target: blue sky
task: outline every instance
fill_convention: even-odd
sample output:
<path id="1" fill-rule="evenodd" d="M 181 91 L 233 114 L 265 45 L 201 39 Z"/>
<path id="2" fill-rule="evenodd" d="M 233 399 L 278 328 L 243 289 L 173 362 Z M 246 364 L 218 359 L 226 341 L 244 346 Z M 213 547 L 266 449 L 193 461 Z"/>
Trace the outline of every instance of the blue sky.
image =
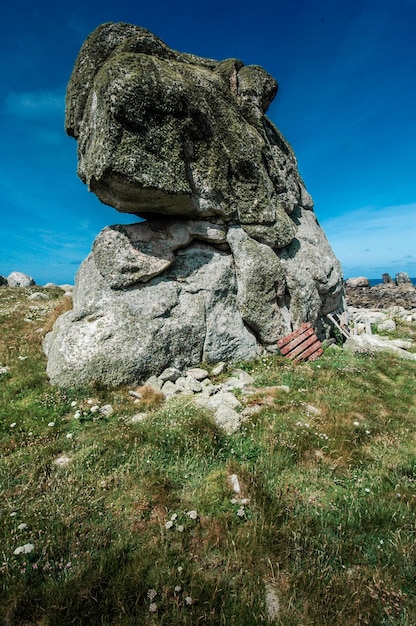
<path id="1" fill-rule="evenodd" d="M 0 274 L 7 276 L 13 269 L 31 274 L 39 285 L 48 282 L 73 282 L 76 270 L 90 250 L 94 238 L 105 225 L 136 220 L 100 203 L 76 177 L 76 142 L 65 135 L 63 128 L 65 90 L 77 53 L 87 35 L 103 21 L 125 21 L 148 28 L 175 49 L 217 59 L 238 57 L 246 64 L 260 64 L 278 80 L 279 91 L 267 114 L 294 148 L 301 174 L 314 200 L 316 214 L 344 268 L 345 277 L 361 275 L 378 279 L 383 272 L 405 271 L 416 277 L 416 113 L 416 3 L 412 0 L 270 0 L 259 2 L 223 0 L 204 3 L 161 0 L 143 3 L 124 0 L 17 1 L 2 8 L 2 63 L 0 69 L 0 176 L 1 183 Z"/>

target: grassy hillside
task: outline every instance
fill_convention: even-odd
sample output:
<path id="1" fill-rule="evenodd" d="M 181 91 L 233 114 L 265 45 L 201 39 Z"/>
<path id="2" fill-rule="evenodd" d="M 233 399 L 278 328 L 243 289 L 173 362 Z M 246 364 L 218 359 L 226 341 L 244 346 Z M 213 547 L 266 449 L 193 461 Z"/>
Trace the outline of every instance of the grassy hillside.
<path id="1" fill-rule="evenodd" d="M 162 624 L 247 626 L 270 623 L 283 626 L 416 625 L 416 364 L 385 354 L 376 357 L 354 356 L 332 347 L 315 363 L 295 365 L 280 357 L 263 358 L 251 364 L 238 364 L 255 377 L 255 389 L 238 397 L 254 411 L 238 433 L 228 436 L 217 427 L 209 414 L 195 407 L 189 398 L 160 404 L 157 395 L 135 404 L 128 388 L 61 391 L 48 385 L 41 341 L 57 312 L 68 307 L 62 292 L 37 288 L 30 290 L 0 288 L 0 624 L 5 626 L 134 625 Z M 29 300 L 34 290 L 47 293 L 47 300 Z M 401 326 L 398 333 L 406 337 L 413 329 Z M 132 415 L 146 413 L 144 418 L 131 422 Z"/>

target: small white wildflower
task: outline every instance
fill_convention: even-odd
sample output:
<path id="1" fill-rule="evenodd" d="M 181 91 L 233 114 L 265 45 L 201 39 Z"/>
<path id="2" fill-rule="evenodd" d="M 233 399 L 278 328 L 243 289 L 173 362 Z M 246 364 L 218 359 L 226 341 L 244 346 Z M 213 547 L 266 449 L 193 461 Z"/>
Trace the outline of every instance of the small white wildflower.
<path id="1" fill-rule="evenodd" d="M 384 540 L 382 539 L 380 539 L 379 544 L 382 545 L 384 544 Z"/>
<path id="2" fill-rule="evenodd" d="M 77 410 L 74 415 L 75 420 L 76 419 L 79 419 L 81 416 L 81 411 L 79 410 Z"/>
<path id="3" fill-rule="evenodd" d="M 91 413 L 97 413 L 95 412 L 99 411 L 99 406 L 97 405 L 95 405 L 91 407 L 90 410 Z"/>
<path id="4" fill-rule="evenodd" d="M 370 489 L 369 488 L 365 488 L 365 492 L 368 493 L 370 493 Z"/>
<path id="5" fill-rule="evenodd" d="M 149 600 L 153 600 L 156 596 L 157 595 L 157 591 L 154 589 L 152 588 L 147 591 L 147 596 Z"/>
<path id="6" fill-rule="evenodd" d="M 240 517 L 244 517 L 245 516 L 245 512 L 244 507 L 239 507 L 241 508 L 237 511 L 237 515 Z"/>
<path id="7" fill-rule="evenodd" d="M 34 545 L 30 543 L 28 543 L 15 549 L 13 553 L 15 555 L 23 554 L 27 554 L 33 551 L 34 549 Z"/>
<path id="8" fill-rule="evenodd" d="M 16 423 L 14 422 L 10 424 L 10 428 L 14 428 L 16 425 Z"/>
<path id="9" fill-rule="evenodd" d="M 94 404 L 94 400 L 92 399 L 88 399 L 87 402 L 88 404 L 92 405 Z"/>
<path id="10" fill-rule="evenodd" d="M 28 433 L 28 436 L 32 436 L 33 434 L 32 430 L 31 432 L 30 430 Z"/>
<path id="11" fill-rule="evenodd" d="M 353 424 L 353 425 L 357 427 L 361 425 L 360 424 L 358 421 L 354 421 Z"/>
<path id="12" fill-rule="evenodd" d="M 73 435 L 74 434 L 70 432 L 66 434 L 66 438 L 68 439 L 72 439 Z"/>
<path id="13" fill-rule="evenodd" d="M 180 585 L 176 585 L 174 588 L 175 593 L 177 593 L 181 592 L 182 588 Z"/>
<path id="14" fill-rule="evenodd" d="M 55 426 L 55 422 L 50 422 L 49 421 L 48 426 L 51 427 Z"/>
<path id="15" fill-rule="evenodd" d="M 152 614 L 153 613 L 157 612 L 157 604 L 155 603 L 151 603 L 149 606 L 149 610 Z"/>
<path id="16" fill-rule="evenodd" d="M 19 356 L 18 359 L 22 361 L 28 359 L 28 357 L 26 356 Z"/>
<path id="17" fill-rule="evenodd" d="M 370 431 L 368 430 L 367 430 L 364 432 L 368 435 L 370 435 Z"/>
<path id="18" fill-rule="evenodd" d="M 70 406 L 73 407 L 77 406 L 77 402 L 76 401 L 72 401 Z"/>
<path id="19" fill-rule="evenodd" d="M 188 597 L 185 597 L 185 602 L 187 606 L 192 605 L 193 601 L 191 597 L 190 596 L 186 596 Z"/>
<path id="20" fill-rule="evenodd" d="M 239 501 L 235 498 L 232 498 L 230 501 L 231 504 L 237 504 L 238 502 Z"/>
<path id="21" fill-rule="evenodd" d="M 173 522 L 177 519 L 178 515 L 175 513 L 173 515 L 172 513 L 170 520 L 171 518 L 172 523 Z"/>
<path id="22" fill-rule="evenodd" d="M 17 514 L 17 512 L 13 511 L 15 512 L 11 512 L 10 515 L 10 517 L 15 517 Z"/>
<path id="23" fill-rule="evenodd" d="M 174 523 L 170 520 L 165 523 L 165 528 L 168 529 L 172 528 L 174 524 L 172 524 Z"/>
<path id="24" fill-rule="evenodd" d="M 181 533 L 184 531 L 184 527 L 183 525 L 179 525 L 177 528 L 178 532 L 182 532 Z"/>
<path id="25" fill-rule="evenodd" d="M 250 501 L 249 498 L 244 498 L 241 500 L 241 504 L 243 505 L 247 505 L 249 502 Z"/>
<path id="26" fill-rule="evenodd" d="M 177 570 L 180 574 L 183 570 L 183 567 L 182 566 L 178 566 L 177 569 Z"/>
<path id="27" fill-rule="evenodd" d="M 27 524 L 23 523 L 22 523 L 18 525 L 18 530 L 23 530 L 27 528 Z"/>
<path id="28" fill-rule="evenodd" d="M 401 494 L 400 493 L 396 493 L 396 497 L 399 498 L 401 497 Z"/>
<path id="29" fill-rule="evenodd" d="M 196 510 L 190 510 L 192 511 L 188 511 L 187 514 L 189 518 L 194 520 L 198 518 L 198 514 Z"/>

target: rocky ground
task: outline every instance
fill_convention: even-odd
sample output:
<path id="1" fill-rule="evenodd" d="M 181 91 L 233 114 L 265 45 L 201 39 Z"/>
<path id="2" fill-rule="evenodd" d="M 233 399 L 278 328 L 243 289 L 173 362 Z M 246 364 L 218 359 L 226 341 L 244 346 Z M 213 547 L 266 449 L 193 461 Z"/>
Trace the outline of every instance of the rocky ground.
<path id="1" fill-rule="evenodd" d="M 411 283 L 405 283 L 397 285 L 394 283 L 381 283 L 371 287 L 367 285 L 350 286 L 348 280 L 345 285 L 345 289 L 348 306 L 373 309 L 385 309 L 394 306 L 399 306 L 409 311 L 416 310 L 416 287 Z"/>

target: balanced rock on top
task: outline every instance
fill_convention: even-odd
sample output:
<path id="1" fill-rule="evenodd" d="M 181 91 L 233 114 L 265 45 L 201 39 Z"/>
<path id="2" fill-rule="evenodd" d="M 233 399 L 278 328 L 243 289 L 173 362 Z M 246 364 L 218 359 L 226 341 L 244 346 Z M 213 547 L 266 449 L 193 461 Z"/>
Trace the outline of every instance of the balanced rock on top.
<path id="1" fill-rule="evenodd" d="M 61 386 L 95 383 L 118 384 L 141 380 L 170 366 L 181 370 L 201 362 L 228 361 L 253 358 L 264 350 L 275 351 L 277 339 L 309 320 L 321 335 L 325 335 L 325 313 L 344 306 L 341 269 L 314 214 L 312 201 L 300 177 L 293 151 L 265 114 L 278 89 L 275 80 L 260 66 L 246 66 L 238 59 L 216 61 L 174 51 L 148 30 L 123 23 L 103 24 L 88 37 L 79 54 L 67 90 L 66 131 L 78 141 L 78 175 L 104 203 L 148 221 L 106 227 L 95 240 L 92 251 L 79 270 L 74 291 L 74 310 L 61 316 L 45 342 L 50 380 Z"/>

